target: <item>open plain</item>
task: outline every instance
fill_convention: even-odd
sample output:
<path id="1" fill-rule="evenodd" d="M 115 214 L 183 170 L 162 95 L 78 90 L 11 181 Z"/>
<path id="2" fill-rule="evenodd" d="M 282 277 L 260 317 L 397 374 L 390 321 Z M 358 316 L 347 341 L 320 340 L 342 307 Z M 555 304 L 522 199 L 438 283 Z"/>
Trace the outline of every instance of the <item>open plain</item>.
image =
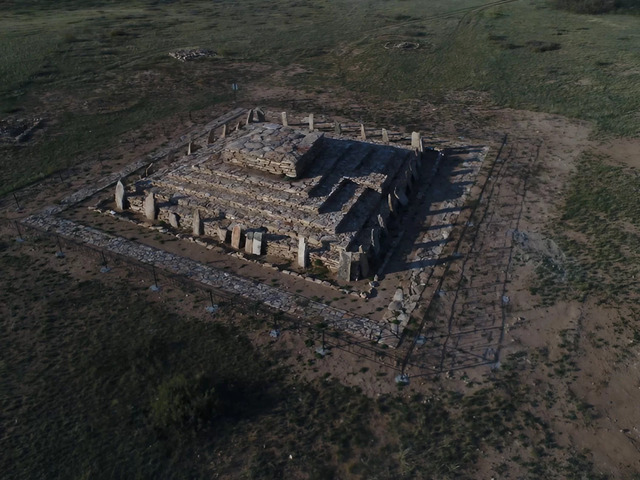
<path id="1" fill-rule="evenodd" d="M 8 2 L 0 22 L 0 211 L 0 292 L 0 470 L 5 478 L 511 478 L 640 478 L 640 308 L 640 139 L 640 23 L 635 2 L 621 2 L 609 13 L 589 14 L 557 9 L 549 1 L 330 1 L 226 2 L 180 1 Z M 121 179 L 131 208 L 120 208 L 114 195 Z M 267 158 L 254 153 L 287 144 L 281 156 Z"/>

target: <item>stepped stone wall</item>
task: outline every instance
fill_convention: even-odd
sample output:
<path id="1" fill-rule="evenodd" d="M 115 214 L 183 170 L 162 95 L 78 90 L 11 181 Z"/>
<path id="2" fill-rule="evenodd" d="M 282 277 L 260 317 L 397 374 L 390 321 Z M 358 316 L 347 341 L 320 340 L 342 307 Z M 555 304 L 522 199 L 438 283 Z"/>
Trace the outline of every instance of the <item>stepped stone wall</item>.
<path id="1" fill-rule="evenodd" d="M 245 127 L 247 134 L 227 144 L 221 153 L 220 157 L 223 161 L 253 168 L 276 175 L 284 175 L 291 178 L 298 178 L 305 172 L 306 168 L 315 157 L 321 148 L 323 134 L 318 132 L 306 134 L 288 127 L 271 123 L 249 124 Z"/>

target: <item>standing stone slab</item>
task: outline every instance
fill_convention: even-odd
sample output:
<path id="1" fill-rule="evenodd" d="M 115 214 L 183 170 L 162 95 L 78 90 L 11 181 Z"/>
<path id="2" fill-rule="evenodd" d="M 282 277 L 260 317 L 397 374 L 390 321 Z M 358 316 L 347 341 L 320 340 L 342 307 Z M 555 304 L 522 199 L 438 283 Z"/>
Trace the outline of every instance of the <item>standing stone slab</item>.
<path id="1" fill-rule="evenodd" d="M 240 249 L 242 236 L 242 228 L 240 225 L 236 225 L 233 227 L 231 241 L 231 246 L 236 249 Z"/>
<path id="2" fill-rule="evenodd" d="M 360 136 L 363 141 L 367 139 L 366 132 L 366 130 L 364 124 L 360 124 Z"/>
<path id="3" fill-rule="evenodd" d="M 170 212 L 169 215 L 169 222 L 172 227 L 176 229 L 180 228 L 180 223 L 179 216 L 178 214 L 174 212 Z"/>
<path id="4" fill-rule="evenodd" d="M 411 148 L 416 149 L 420 152 L 422 152 L 423 147 L 422 146 L 422 142 L 420 133 L 413 131 L 411 135 Z"/>
<path id="5" fill-rule="evenodd" d="M 225 138 L 227 134 L 227 124 L 223 124 L 220 138 Z"/>
<path id="6" fill-rule="evenodd" d="M 250 254 L 254 253 L 253 252 L 253 244 L 254 232 L 247 232 L 245 238 L 245 253 Z"/>
<path id="7" fill-rule="evenodd" d="M 255 112 L 257 119 L 258 122 L 265 122 L 265 114 L 261 107 L 259 107 L 255 109 Z"/>
<path id="8" fill-rule="evenodd" d="M 252 253 L 255 255 L 262 255 L 263 232 L 254 232 L 253 236 Z"/>
<path id="9" fill-rule="evenodd" d="M 150 220 L 155 220 L 156 218 L 157 212 L 154 193 L 150 192 L 146 197 L 143 204 L 144 212 L 146 218 Z"/>
<path id="10" fill-rule="evenodd" d="M 347 281 L 351 281 L 352 256 L 352 253 L 345 250 L 341 250 L 340 253 L 338 276 L 341 279 Z"/>
<path id="11" fill-rule="evenodd" d="M 215 134 L 213 128 L 209 133 L 207 139 L 207 143 L 209 144 L 214 143 L 215 139 Z"/>
<path id="12" fill-rule="evenodd" d="M 191 155 L 192 154 L 193 146 L 192 148 L 192 143 L 191 140 L 188 144 L 187 151 L 187 155 Z"/>
<path id="13" fill-rule="evenodd" d="M 245 123 L 248 125 L 248 124 L 253 123 L 253 117 L 254 113 L 253 109 L 249 109 L 249 111 L 248 111 Z"/>
<path id="14" fill-rule="evenodd" d="M 203 234 L 203 227 L 202 220 L 200 214 L 199 209 L 196 208 L 193 215 L 192 225 L 193 229 L 193 235 L 197 235 L 198 236 Z"/>
<path id="15" fill-rule="evenodd" d="M 314 116 L 313 114 L 309 114 L 308 120 L 309 122 L 309 131 L 312 132 L 314 131 Z"/>
<path id="16" fill-rule="evenodd" d="M 283 112 L 281 113 L 282 121 L 282 125 L 284 126 L 288 126 L 287 112 Z"/>
<path id="17" fill-rule="evenodd" d="M 390 143 L 389 142 L 389 137 L 387 129 L 382 128 L 382 142 L 386 144 Z"/>
<path id="18" fill-rule="evenodd" d="M 380 252 L 380 230 L 377 228 L 372 228 L 371 233 L 370 240 L 371 246 L 375 255 L 378 256 Z"/>
<path id="19" fill-rule="evenodd" d="M 228 232 L 227 228 L 217 227 L 217 230 L 216 230 L 219 241 L 223 244 L 227 242 Z"/>
<path id="20" fill-rule="evenodd" d="M 395 203 L 393 195 L 390 193 L 388 196 L 388 203 L 389 209 L 391 212 L 395 212 Z"/>
<path id="21" fill-rule="evenodd" d="M 302 268 L 307 268 L 308 263 L 308 250 L 307 241 L 305 237 L 299 237 L 298 250 L 298 266 Z"/>
<path id="22" fill-rule="evenodd" d="M 334 123 L 334 133 L 337 135 L 341 135 L 342 133 L 342 128 L 340 123 L 336 121 Z"/>
<path id="23" fill-rule="evenodd" d="M 126 198 L 125 189 L 123 183 L 119 179 L 116 185 L 115 198 L 116 208 L 121 211 L 125 209 L 126 205 Z"/>

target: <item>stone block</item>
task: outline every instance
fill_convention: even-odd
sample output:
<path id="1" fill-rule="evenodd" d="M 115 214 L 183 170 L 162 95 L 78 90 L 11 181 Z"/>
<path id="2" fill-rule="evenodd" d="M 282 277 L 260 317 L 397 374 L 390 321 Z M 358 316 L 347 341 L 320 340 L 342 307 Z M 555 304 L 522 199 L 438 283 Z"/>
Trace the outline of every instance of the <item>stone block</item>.
<path id="1" fill-rule="evenodd" d="M 217 236 L 219 240 L 222 243 L 227 243 L 228 233 L 229 232 L 226 228 L 218 227 L 216 229 Z"/>
<path id="2" fill-rule="evenodd" d="M 255 255 L 262 255 L 263 247 L 262 248 L 263 242 L 263 232 L 254 232 L 253 236 L 252 253 Z"/>
<path id="3" fill-rule="evenodd" d="M 123 211 L 126 207 L 126 195 L 124 185 L 119 179 L 116 185 L 115 199 L 116 209 Z"/>
<path id="4" fill-rule="evenodd" d="M 382 137 L 382 142 L 386 144 L 390 143 L 389 142 L 389 137 L 387 129 L 385 129 L 383 128 L 381 133 Z"/>
<path id="5" fill-rule="evenodd" d="M 309 132 L 313 132 L 314 130 L 314 116 L 313 114 L 309 114 L 308 120 L 309 124 Z"/>
<path id="6" fill-rule="evenodd" d="M 417 149 L 421 153 L 423 149 L 421 136 L 419 132 L 418 132 L 413 131 L 411 135 L 411 145 L 412 149 Z"/>
<path id="7" fill-rule="evenodd" d="M 306 238 L 301 236 L 298 242 L 298 252 L 297 256 L 298 262 L 298 266 L 302 268 L 307 268 L 308 264 L 308 247 Z"/>
<path id="8" fill-rule="evenodd" d="M 192 225 L 193 235 L 198 235 L 198 236 L 203 234 L 203 227 L 202 220 L 200 214 L 199 209 L 196 208 L 193 215 L 192 220 Z"/>
<path id="9" fill-rule="evenodd" d="M 241 247 L 242 233 L 242 226 L 236 224 L 233 228 L 232 232 L 231 241 L 231 246 L 236 249 L 240 249 Z"/>
<path id="10" fill-rule="evenodd" d="M 247 232 L 245 236 L 245 253 L 250 254 L 254 253 L 253 252 L 253 242 L 254 232 Z"/>
<path id="11" fill-rule="evenodd" d="M 169 222 L 172 227 L 176 229 L 180 228 L 180 221 L 179 216 L 178 214 L 174 212 L 170 212 L 169 215 Z"/>
<path id="12" fill-rule="evenodd" d="M 352 253 L 342 249 L 340 251 L 340 255 L 338 271 L 338 278 L 339 278 L 345 281 L 351 281 L 352 257 Z"/>
<path id="13" fill-rule="evenodd" d="M 360 136 L 361 140 L 365 141 L 367 138 L 366 134 L 366 130 L 364 124 L 360 124 Z"/>
<path id="14" fill-rule="evenodd" d="M 286 111 L 281 113 L 282 121 L 282 125 L 284 126 L 288 126 L 288 120 Z"/>
<path id="15" fill-rule="evenodd" d="M 157 211 L 154 193 L 150 192 L 145 198 L 143 205 L 144 213 L 146 218 L 150 220 L 155 220 L 157 216 Z"/>

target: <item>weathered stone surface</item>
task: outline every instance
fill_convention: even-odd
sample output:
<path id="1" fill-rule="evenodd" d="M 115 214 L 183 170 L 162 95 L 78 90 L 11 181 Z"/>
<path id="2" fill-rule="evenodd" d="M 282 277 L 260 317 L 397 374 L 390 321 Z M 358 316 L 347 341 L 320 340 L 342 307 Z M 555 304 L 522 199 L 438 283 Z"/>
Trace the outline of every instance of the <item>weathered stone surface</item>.
<path id="1" fill-rule="evenodd" d="M 115 199 L 116 209 L 123 211 L 126 207 L 126 195 L 124 185 L 119 179 L 116 185 Z"/>
<path id="2" fill-rule="evenodd" d="M 286 127 L 287 125 L 288 127 L 288 120 L 286 111 L 281 113 L 282 121 L 282 125 Z"/>
<path id="3" fill-rule="evenodd" d="M 192 142 L 189 142 L 188 144 L 187 151 L 187 155 L 191 155 L 192 153 Z"/>
<path id="4" fill-rule="evenodd" d="M 309 124 L 309 131 L 312 132 L 314 131 L 314 116 L 313 114 L 309 114 L 308 120 Z"/>
<path id="5" fill-rule="evenodd" d="M 198 236 L 203 234 L 203 227 L 202 220 L 201 218 L 199 209 L 195 208 L 193 215 L 192 224 L 192 228 L 193 234 Z"/>
<path id="6" fill-rule="evenodd" d="M 377 228 L 373 228 L 371 231 L 371 236 L 370 238 L 371 246 L 375 255 L 378 256 L 380 253 L 380 230 Z"/>
<path id="7" fill-rule="evenodd" d="M 242 233 L 242 226 L 240 225 L 235 225 L 233 228 L 232 232 L 231 241 L 231 246 L 236 249 L 240 249 L 241 247 Z"/>
<path id="8" fill-rule="evenodd" d="M 308 252 L 307 241 L 305 237 L 299 237 L 298 246 L 298 252 L 297 256 L 298 262 L 298 266 L 302 268 L 307 268 L 308 264 Z"/>
<path id="9" fill-rule="evenodd" d="M 352 253 L 347 251 L 343 249 L 340 251 L 340 255 L 338 273 L 338 278 L 339 278 L 345 281 L 351 281 L 352 257 Z"/>
<path id="10" fill-rule="evenodd" d="M 263 246 L 262 241 L 263 243 L 263 233 L 259 231 L 258 232 L 254 232 L 253 236 L 252 253 L 255 255 L 262 255 Z"/>
<path id="11" fill-rule="evenodd" d="M 367 138 L 366 134 L 366 130 L 364 124 L 360 124 L 360 136 L 361 140 L 365 141 Z"/>
<path id="12" fill-rule="evenodd" d="M 265 120 L 265 114 L 261 107 L 259 107 L 255 109 L 255 112 L 257 119 L 258 122 L 264 122 Z"/>
<path id="13" fill-rule="evenodd" d="M 382 142 L 386 144 L 390 143 L 389 142 L 389 137 L 387 129 L 383 128 L 381 133 L 382 137 Z"/>
<path id="14" fill-rule="evenodd" d="M 172 227 L 177 229 L 180 227 L 180 223 L 179 216 L 178 214 L 174 212 L 170 212 L 169 215 L 169 222 Z"/>
<path id="15" fill-rule="evenodd" d="M 143 206 L 145 217 L 150 220 L 155 220 L 157 216 L 157 211 L 154 192 L 150 192 L 145 198 Z"/>
<path id="16" fill-rule="evenodd" d="M 337 121 L 335 121 L 334 124 L 334 133 L 337 135 L 341 135 L 342 133 L 342 129 L 341 124 Z"/>
<path id="17" fill-rule="evenodd" d="M 212 128 L 209 132 L 207 139 L 207 143 L 210 144 L 214 143 L 215 139 L 216 141 L 215 134 L 215 130 L 213 129 Z"/>
<path id="18" fill-rule="evenodd" d="M 245 122 L 247 124 L 253 123 L 253 116 L 254 112 L 253 109 L 249 109 L 249 110 L 247 113 L 246 119 Z"/>
<path id="19" fill-rule="evenodd" d="M 245 236 L 245 253 L 250 254 L 254 253 L 253 252 L 253 244 L 254 232 L 247 232 Z"/>
<path id="20" fill-rule="evenodd" d="M 218 238 L 221 243 L 225 243 L 227 242 L 228 234 L 228 229 L 220 227 L 216 227 L 216 231 Z"/>
<path id="21" fill-rule="evenodd" d="M 285 175 L 292 178 L 298 178 L 303 175 L 306 170 L 322 149 L 322 133 L 312 133 L 306 134 L 300 131 L 274 124 L 262 123 L 248 126 L 246 134 L 227 144 L 220 155 L 220 159 L 225 162 L 232 163 L 277 175 Z"/>
<path id="22" fill-rule="evenodd" d="M 387 228 L 386 227 L 386 225 L 384 217 L 380 214 L 378 214 L 378 218 L 377 216 L 379 226 L 383 229 Z"/>
<path id="23" fill-rule="evenodd" d="M 422 152 L 422 142 L 420 133 L 413 131 L 411 135 L 411 148 L 416 149 L 420 152 Z"/>
<path id="24" fill-rule="evenodd" d="M 227 125 L 226 123 L 222 125 L 221 138 L 225 138 L 227 134 Z"/>
<path id="25" fill-rule="evenodd" d="M 390 212 L 395 212 L 395 204 L 393 195 L 391 193 L 389 194 L 388 195 L 388 205 Z"/>

